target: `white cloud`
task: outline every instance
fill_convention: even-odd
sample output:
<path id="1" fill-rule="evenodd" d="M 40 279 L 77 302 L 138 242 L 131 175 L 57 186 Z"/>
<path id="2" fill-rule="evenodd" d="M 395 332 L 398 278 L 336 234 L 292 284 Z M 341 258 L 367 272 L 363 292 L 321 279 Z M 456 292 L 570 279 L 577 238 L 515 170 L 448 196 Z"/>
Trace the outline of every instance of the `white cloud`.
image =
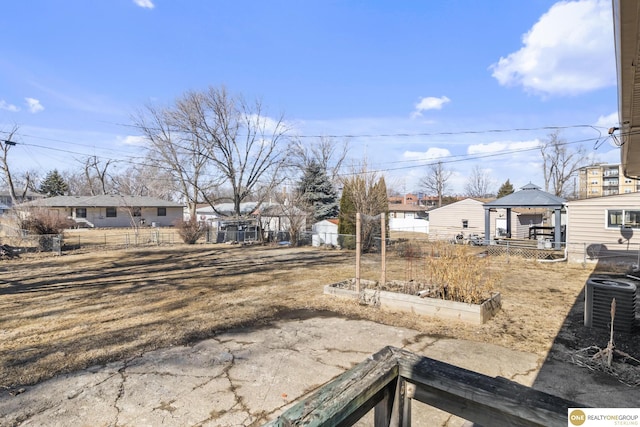
<path id="1" fill-rule="evenodd" d="M 616 85 L 611 2 L 607 0 L 581 0 L 577 1 L 561 1 L 552 6 L 523 37 L 523 48 L 504 57 L 490 67 L 493 76 L 502 86 L 521 86 L 527 91 L 545 96 L 554 95 L 574 95 L 609 86 Z"/>
<path id="2" fill-rule="evenodd" d="M 9 111 L 13 112 L 17 112 L 20 111 L 19 107 L 16 106 L 12 104 L 8 103 L 4 100 L 0 100 L 0 109 Z"/>
<path id="3" fill-rule="evenodd" d="M 606 116 L 600 116 L 598 119 L 595 124 L 596 127 L 601 127 L 608 128 L 617 126 L 619 122 L 619 116 L 617 111 Z"/>
<path id="4" fill-rule="evenodd" d="M 153 9 L 155 7 L 154 3 L 150 0 L 133 0 L 136 5 L 143 8 Z"/>
<path id="5" fill-rule="evenodd" d="M 44 110 L 44 108 L 38 99 L 30 98 L 28 97 L 24 99 L 26 103 L 30 112 L 35 114 Z"/>
<path id="6" fill-rule="evenodd" d="M 128 135 L 129 136 L 122 137 L 118 137 L 118 140 L 121 144 L 135 146 L 143 146 L 146 142 L 146 138 L 142 136 L 138 136 Z"/>
<path id="7" fill-rule="evenodd" d="M 444 104 L 451 101 L 448 97 L 444 96 L 439 98 L 433 97 L 428 97 L 420 98 L 420 101 L 415 105 L 415 109 L 412 114 L 412 118 L 421 117 L 423 111 L 432 110 L 440 110 Z"/>
<path id="8" fill-rule="evenodd" d="M 425 152 L 421 152 L 407 151 L 403 153 L 403 158 L 411 160 L 435 160 L 441 158 L 451 156 L 451 152 L 447 149 L 434 147 L 429 149 Z"/>
<path id="9" fill-rule="evenodd" d="M 541 142 L 537 139 L 529 141 L 498 141 L 485 144 L 473 144 L 468 146 L 467 151 L 468 155 L 485 154 L 490 154 L 508 151 L 516 151 L 527 150 L 539 147 Z"/>

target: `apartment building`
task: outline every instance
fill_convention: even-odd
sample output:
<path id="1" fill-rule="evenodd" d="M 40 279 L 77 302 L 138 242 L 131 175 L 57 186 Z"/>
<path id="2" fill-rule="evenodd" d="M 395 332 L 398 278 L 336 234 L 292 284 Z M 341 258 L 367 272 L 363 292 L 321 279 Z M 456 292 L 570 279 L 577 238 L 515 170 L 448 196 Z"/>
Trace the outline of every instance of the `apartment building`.
<path id="1" fill-rule="evenodd" d="M 638 192 L 640 189 L 640 181 L 635 179 L 629 178 L 623 175 L 621 164 L 597 164 L 581 168 L 579 171 L 579 197 L 580 199 Z"/>

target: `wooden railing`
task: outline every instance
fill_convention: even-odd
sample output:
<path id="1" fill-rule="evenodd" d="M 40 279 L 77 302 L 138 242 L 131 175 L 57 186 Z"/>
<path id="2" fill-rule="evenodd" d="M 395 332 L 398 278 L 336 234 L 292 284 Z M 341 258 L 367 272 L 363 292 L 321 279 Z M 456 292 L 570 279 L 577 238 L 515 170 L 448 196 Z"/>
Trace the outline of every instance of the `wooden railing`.
<path id="1" fill-rule="evenodd" d="M 351 426 L 372 409 L 374 409 L 374 426 L 411 426 L 411 401 L 414 399 L 475 423 L 486 426 L 567 426 L 567 408 L 584 406 L 522 385 L 500 377 L 490 377 L 436 360 L 419 356 L 408 351 L 392 347 L 385 347 L 379 352 L 320 388 L 307 398 L 299 402 L 265 426 L 273 427 L 298 426 Z"/>

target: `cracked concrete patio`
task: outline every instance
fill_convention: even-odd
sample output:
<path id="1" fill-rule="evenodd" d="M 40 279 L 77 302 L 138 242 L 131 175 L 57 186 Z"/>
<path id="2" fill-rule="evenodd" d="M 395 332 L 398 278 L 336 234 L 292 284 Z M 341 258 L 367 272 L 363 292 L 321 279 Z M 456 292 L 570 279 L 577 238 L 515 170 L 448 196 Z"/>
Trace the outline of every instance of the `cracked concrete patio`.
<path id="1" fill-rule="evenodd" d="M 308 313 L 261 327 L 232 330 L 190 346 L 177 346 L 145 353 L 133 358 L 56 377 L 31 387 L 14 396 L 5 393 L 0 396 L 0 423 L 4 426 L 159 426 L 241 426 L 258 425 L 275 418 L 294 402 L 387 345 L 391 345 L 491 376 L 501 376 L 529 386 L 536 382 L 536 388 L 544 390 L 544 383 L 535 378 L 544 360 L 538 355 L 515 351 L 491 344 L 430 336 L 409 329 L 387 326 L 364 320 L 352 320 L 319 312 Z M 464 421 L 418 403 L 414 407 L 414 425 L 462 425 Z M 371 416 L 366 416 L 359 425 L 371 425 Z"/>

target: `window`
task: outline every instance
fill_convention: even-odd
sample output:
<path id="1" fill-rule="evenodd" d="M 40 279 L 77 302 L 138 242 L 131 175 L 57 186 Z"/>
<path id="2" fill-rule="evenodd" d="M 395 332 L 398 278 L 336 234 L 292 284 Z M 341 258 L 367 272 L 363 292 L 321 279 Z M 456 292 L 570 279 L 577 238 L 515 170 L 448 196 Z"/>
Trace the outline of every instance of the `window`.
<path id="1" fill-rule="evenodd" d="M 86 218 L 87 216 L 87 209 L 85 208 L 76 208 L 76 218 Z"/>
<path id="2" fill-rule="evenodd" d="M 114 207 L 107 207 L 106 210 L 106 217 L 117 217 L 117 209 Z"/>
<path id="3" fill-rule="evenodd" d="M 598 180 L 593 180 L 592 179 L 591 184 L 597 185 L 598 184 Z"/>
<path id="4" fill-rule="evenodd" d="M 464 219 L 462 221 L 462 228 L 464 229 L 468 229 L 468 220 Z"/>
<path id="5" fill-rule="evenodd" d="M 157 210 L 157 216 L 166 216 L 166 207 L 158 207 Z"/>
<path id="6" fill-rule="evenodd" d="M 132 208 L 132 216 L 135 217 L 140 217 L 141 215 L 141 208 L 137 207 L 133 207 L 135 208 Z"/>
<path id="7" fill-rule="evenodd" d="M 627 228 L 640 228 L 640 210 L 607 210 L 607 227 L 612 228 L 626 227 Z"/>

